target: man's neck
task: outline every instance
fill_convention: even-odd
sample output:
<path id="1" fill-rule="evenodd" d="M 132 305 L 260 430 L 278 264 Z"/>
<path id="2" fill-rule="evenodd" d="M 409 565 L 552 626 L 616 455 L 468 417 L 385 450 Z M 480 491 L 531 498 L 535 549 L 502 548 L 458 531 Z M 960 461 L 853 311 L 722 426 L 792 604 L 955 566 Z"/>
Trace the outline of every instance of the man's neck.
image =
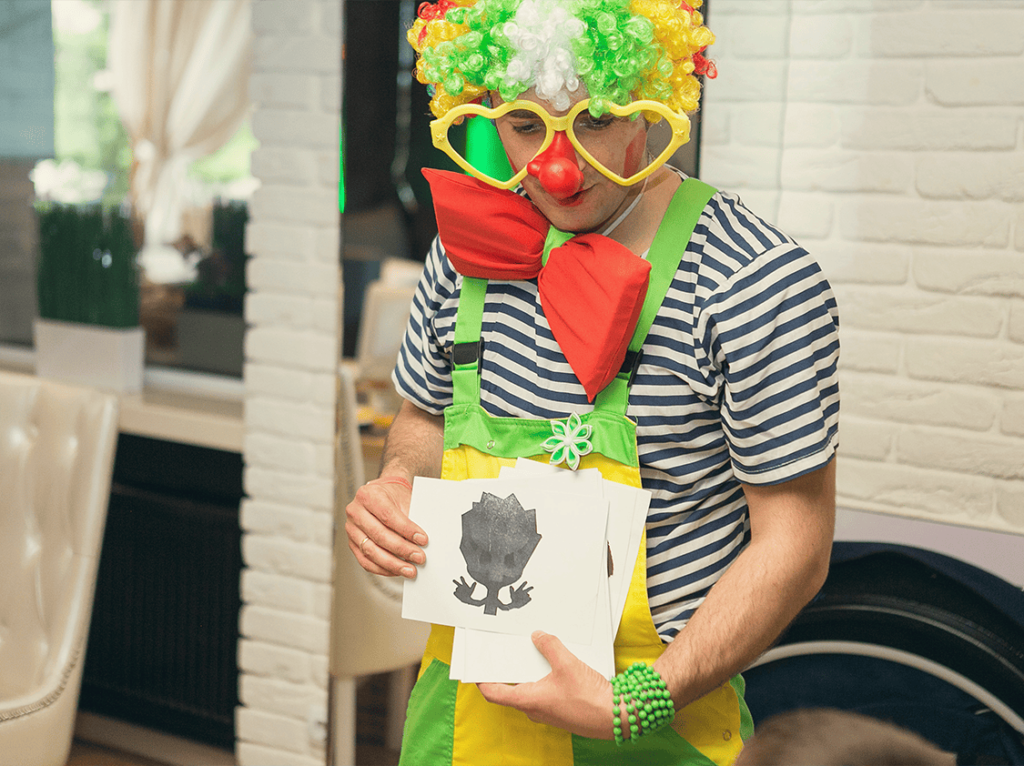
<path id="1" fill-rule="evenodd" d="M 676 190 L 681 182 L 678 174 L 663 166 L 649 177 L 643 196 L 635 208 L 608 236 L 626 247 L 639 255 L 649 249 Z M 632 194 L 612 219 L 612 222 L 633 199 Z"/>

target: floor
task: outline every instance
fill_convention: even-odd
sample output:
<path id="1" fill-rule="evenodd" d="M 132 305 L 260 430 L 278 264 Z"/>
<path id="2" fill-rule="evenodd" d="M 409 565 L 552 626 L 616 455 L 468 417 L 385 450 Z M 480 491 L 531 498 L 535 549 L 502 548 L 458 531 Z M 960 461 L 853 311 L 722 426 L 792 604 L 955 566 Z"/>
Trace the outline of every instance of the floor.
<path id="1" fill-rule="evenodd" d="M 399 751 L 385 747 L 383 733 L 386 727 L 386 704 L 388 676 L 383 674 L 378 676 L 369 676 L 360 681 L 357 691 L 356 752 L 356 766 L 397 766 L 399 759 Z M 165 762 L 115 750 L 91 743 L 75 740 L 67 766 L 169 766 Z"/>
<path id="2" fill-rule="evenodd" d="M 73 743 L 69 760 L 66 766 L 164 766 L 164 764 L 135 755 L 123 753 L 88 743 L 77 741 Z"/>
<path id="3" fill-rule="evenodd" d="M 67 766 L 167 766 L 162 762 L 155 761 L 135 755 L 112 750 L 85 742 L 74 741 Z M 398 752 L 378 745 L 366 744 L 357 744 L 357 766 L 397 766 L 399 756 Z"/>

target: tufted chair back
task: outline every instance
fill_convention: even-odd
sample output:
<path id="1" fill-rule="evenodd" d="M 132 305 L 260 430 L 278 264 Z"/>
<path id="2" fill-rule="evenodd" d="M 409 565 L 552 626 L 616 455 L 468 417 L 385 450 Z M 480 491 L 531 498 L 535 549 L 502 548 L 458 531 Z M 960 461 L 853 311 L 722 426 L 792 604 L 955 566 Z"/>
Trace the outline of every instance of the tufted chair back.
<path id="1" fill-rule="evenodd" d="M 117 433 L 117 401 L 115 396 L 20 375 L 0 373 L 0 766 L 64 765 L 70 748 L 109 495 Z"/>

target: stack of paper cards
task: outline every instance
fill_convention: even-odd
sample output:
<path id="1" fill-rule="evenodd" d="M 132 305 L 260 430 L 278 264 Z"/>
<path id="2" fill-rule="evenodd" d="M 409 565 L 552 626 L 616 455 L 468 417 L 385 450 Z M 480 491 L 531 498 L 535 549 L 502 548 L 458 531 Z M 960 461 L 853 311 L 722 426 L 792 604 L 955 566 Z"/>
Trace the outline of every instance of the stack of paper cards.
<path id="1" fill-rule="evenodd" d="M 467 682 L 536 682 L 551 670 L 529 637 L 537 629 L 558 636 L 574 654 L 608 678 L 614 676 L 613 643 L 627 595 L 650 499 L 649 492 L 606 481 L 596 470 L 573 472 L 522 459 L 514 468 L 504 468 L 499 478 L 456 482 L 416 478 L 409 514 L 430 536 L 426 564 L 420 567 L 416 580 L 405 580 L 402 616 L 406 618 L 456 626 L 450 677 Z"/>

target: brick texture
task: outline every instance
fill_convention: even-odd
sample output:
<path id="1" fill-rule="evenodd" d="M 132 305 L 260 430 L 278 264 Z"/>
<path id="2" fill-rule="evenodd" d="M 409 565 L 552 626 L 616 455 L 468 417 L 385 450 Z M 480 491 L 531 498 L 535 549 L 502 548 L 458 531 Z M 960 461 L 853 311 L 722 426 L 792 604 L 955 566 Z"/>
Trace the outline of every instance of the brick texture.
<path id="1" fill-rule="evenodd" d="M 997 484 L 996 495 L 997 513 L 1000 518 L 1013 528 L 1019 528 L 1024 526 L 1024 482 L 1001 482 Z"/>
<path id="2" fill-rule="evenodd" d="M 1019 119 L 1024 90 L 1024 4 L 994 0 L 973 1 L 968 22 L 959 9 L 919 0 L 802 0 L 761 6 L 754 15 L 747 0 L 716 0 L 709 21 L 720 40 L 710 49 L 721 76 L 706 85 L 701 173 L 707 182 L 768 204 L 756 211 L 771 217 L 815 255 L 834 287 L 840 309 L 842 410 L 839 491 L 841 506 L 1024 533 L 1024 212 L 1024 136 Z"/>
<path id="3" fill-rule="evenodd" d="M 254 0 L 255 54 L 250 93 L 254 101 L 253 128 L 261 147 L 253 155 L 253 173 L 262 183 L 251 204 L 246 240 L 252 258 L 247 269 L 246 338 L 244 471 L 242 612 L 239 656 L 241 705 L 236 713 L 236 759 L 240 766 L 323 764 L 324 755 L 323 726 L 325 722 L 334 500 L 334 430 L 340 306 L 340 221 L 337 196 L 340 117 L 341 18 L 338 3 L 328 0 Z"/>
<path id="4" fill-rule="evenodd" d="M 915 248 L 913 254 L 913 278 L 921 289 L 964 295 L 1004 296 L 1024 298 L 1024 258 L 1019 254 L 1004 250 L 933 248 Z"/>

